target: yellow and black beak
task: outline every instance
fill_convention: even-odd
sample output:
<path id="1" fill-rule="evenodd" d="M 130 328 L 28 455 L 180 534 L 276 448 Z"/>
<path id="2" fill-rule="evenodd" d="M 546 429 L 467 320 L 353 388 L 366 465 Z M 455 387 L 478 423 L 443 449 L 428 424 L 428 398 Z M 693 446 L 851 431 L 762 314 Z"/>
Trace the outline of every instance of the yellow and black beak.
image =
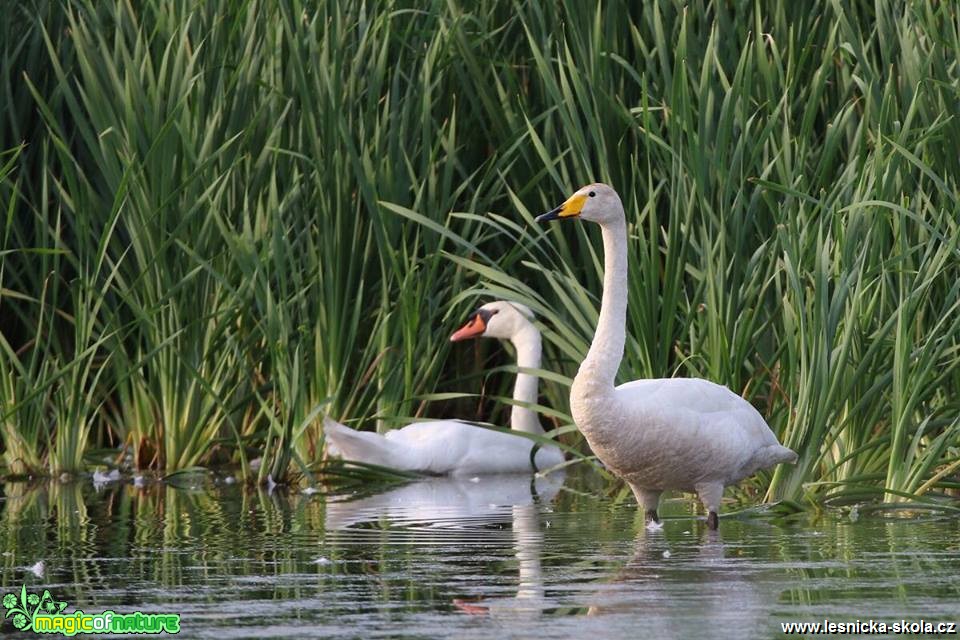
<path id="1" fill-rule="evenodd" d="M 558 207 L 535 218 L 535 222 L 543 222 L 563 218 L 569 218 L 578 216 L 581 212 L 588 196 L 579 193 L 573 195 Z"/>
<path id="2" fill-rule="evenodd" d="M 489 319 L 495 312 L 483 309 L 480 309 L 469 316 L 465 325 L 453 333 L 450 337 L 450 341 L 454 342 L 482 336 L 486 330 Z"/>

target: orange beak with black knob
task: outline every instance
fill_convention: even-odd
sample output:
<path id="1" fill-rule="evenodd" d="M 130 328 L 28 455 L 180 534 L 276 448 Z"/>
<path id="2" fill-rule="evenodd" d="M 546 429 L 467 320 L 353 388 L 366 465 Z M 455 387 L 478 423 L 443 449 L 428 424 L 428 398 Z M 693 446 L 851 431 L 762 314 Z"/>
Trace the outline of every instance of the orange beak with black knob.
<path id="1" fill-rule="evenodd" d="M 480 309 L 469 316 L 465 325 L 453 333 L 450 337 L 450 341 L 454 342 L 482 336 L 486 330 L 489 319 L 494 313 L 484 309 Z"/>

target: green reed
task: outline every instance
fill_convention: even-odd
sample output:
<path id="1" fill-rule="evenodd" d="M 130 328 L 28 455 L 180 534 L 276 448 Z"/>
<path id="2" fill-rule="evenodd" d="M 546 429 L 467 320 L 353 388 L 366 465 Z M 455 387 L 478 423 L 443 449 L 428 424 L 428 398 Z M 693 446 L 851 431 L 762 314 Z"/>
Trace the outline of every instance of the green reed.
<path id="1" fill-rule="evenodd" d="M 390 429 L 413 417 L 459 415 L 504 423 L 509 402 L 481 403 L 464 393 L 502 400 L 510 396 L 510 357 L 493 345 L 451 349 L 446 337 L 480 295 L 506 296 L 530 305 L 539 314 L 546 350 L 542 405 L 545 421 L 560 427 L 562 441 L 588 455 L 567 414 L 567 389 L 596 323 L 602 272 L 599 238 L 586 224 L 539 228 L 531 220 L 583 183 L 602 179 L 619 189 L 628 213 L 631 259 L 628 341 L 621 377 L 700 375 L 728 385 L 755 404 L 801 460 L 745 483 L 744 491 L 795 500 L 941 495 L 960 467 L 960 415 L 952 390 L 957 388 L 960 125 L 956 120 L 960 18 L 949 4 L 822 1 L 813 5 L 650 2 L 642 5 L 503 1 L 364 4 L 248 1 L 222 5 L 151 1 L 33 0 L 15 9 L 2 29 L 0 149 L 20 149 L 3 157 L 0 196 L 5 212 L 0 260 L 0 416 L 7 473 L 78 472 L 94 448 L 120 445 L 138 467 L 173 471 L 200 465 L 239 464 L 245 474 L 279 481 L 323 463 L 320 410 L 364 428 Z"/>

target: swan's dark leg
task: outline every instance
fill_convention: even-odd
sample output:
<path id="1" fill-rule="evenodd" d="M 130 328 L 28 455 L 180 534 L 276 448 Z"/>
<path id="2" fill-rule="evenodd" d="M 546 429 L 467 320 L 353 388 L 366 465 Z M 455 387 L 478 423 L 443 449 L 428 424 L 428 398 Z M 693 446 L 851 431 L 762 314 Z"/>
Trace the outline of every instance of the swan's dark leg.
<path id="1" fill-rule="evenodd" d="M 694 486 L 702 502 L 708 513 L 707 521 L 708 529 L 717 531 L 719 522 L 718 517 L 718 513 L 724 488 L 723 484 L 718 482 L 705 482 Z"/>
<path id="2" fill-rule="evenodd" d="M 645 523 L 647 524 L 660 522 L 659 516 L 657 511 L 660 497 L 661 491 L 641 488 L 628 483 L 633 491 L 639 505 L 644 509 L 645 515 Z"/>

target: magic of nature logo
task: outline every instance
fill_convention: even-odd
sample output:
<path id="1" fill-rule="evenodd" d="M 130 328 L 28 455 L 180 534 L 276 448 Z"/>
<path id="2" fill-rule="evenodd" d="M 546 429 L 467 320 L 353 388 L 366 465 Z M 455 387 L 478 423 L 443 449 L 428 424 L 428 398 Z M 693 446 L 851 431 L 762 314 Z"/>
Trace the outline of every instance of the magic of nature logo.
<path id="1" fill-rule="evenodd" d="M 71 636 L 81 633 L 141 634 L 180 633 L 180 614 L 162 614 L 138 612 L 118 613 L 111 611 L 88 613 L 79 610 L 64 614 L 67 602 L 55 600 L 47 589 L 40 594 L 28 593 L 24 585 L 19 594 L 7 593 L 2 597 L 2 604 L 6 611 L 4 619 L 10 619 L 14 628 L 21 631 L 32 631 L 39 634 L 56 634 Z"/>

